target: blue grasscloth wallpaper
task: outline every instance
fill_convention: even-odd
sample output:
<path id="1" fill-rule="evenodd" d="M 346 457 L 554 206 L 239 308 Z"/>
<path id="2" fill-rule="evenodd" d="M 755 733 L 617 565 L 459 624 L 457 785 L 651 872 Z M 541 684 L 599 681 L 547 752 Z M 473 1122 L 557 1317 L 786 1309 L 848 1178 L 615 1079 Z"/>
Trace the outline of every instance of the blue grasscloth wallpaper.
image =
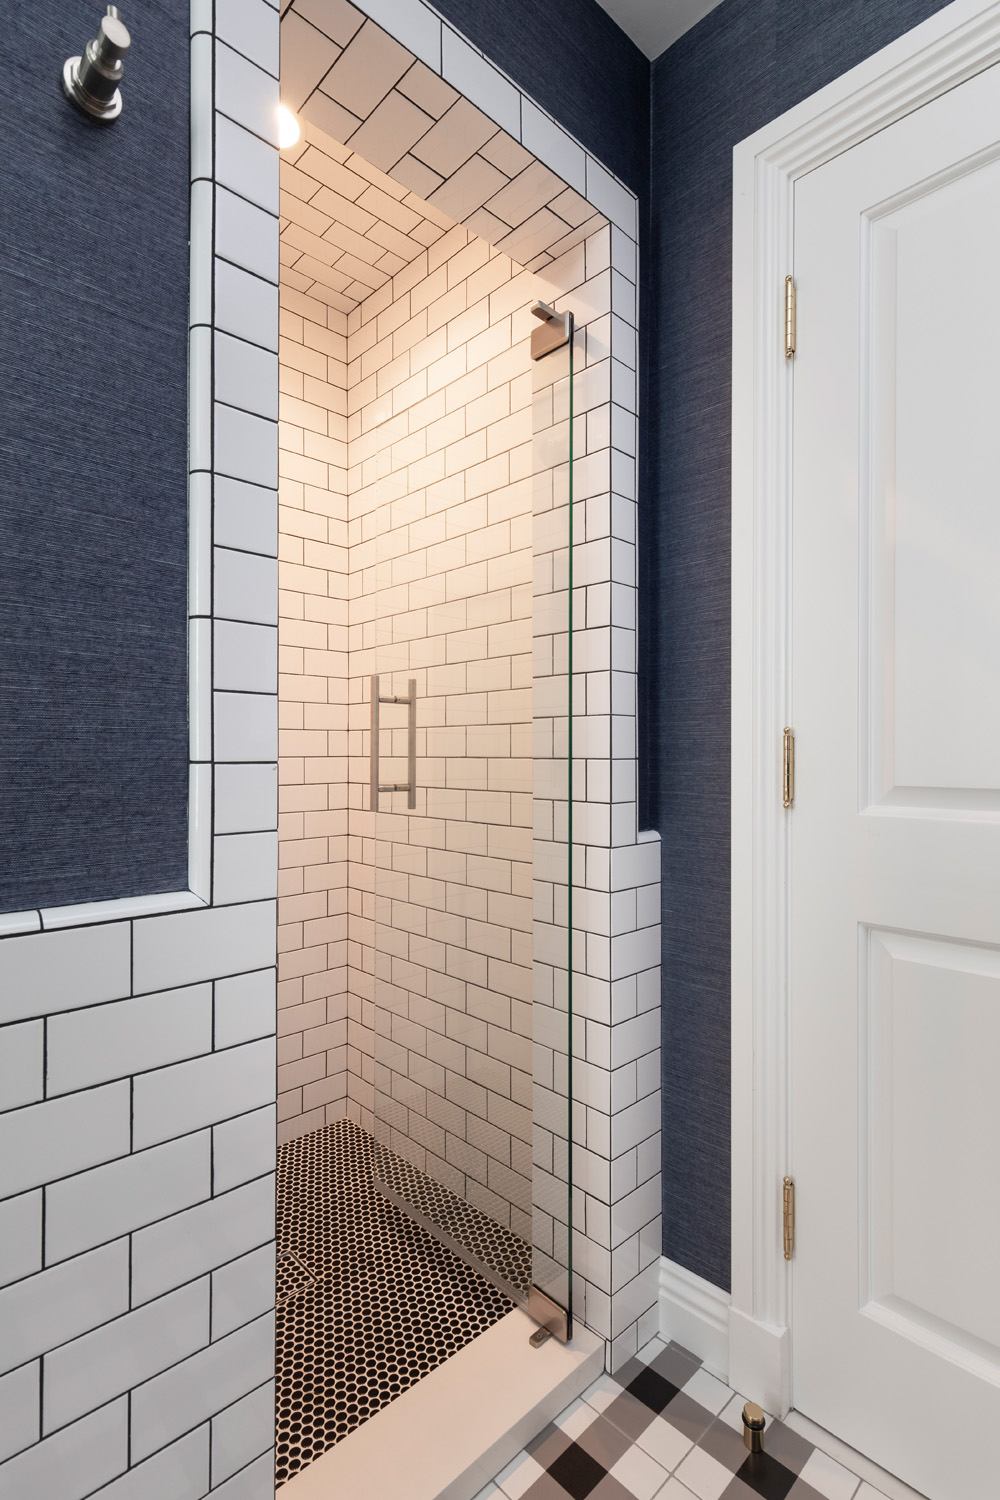
<path id="1" fill-rule="evenodd" d="M 664 1254 L 724 1289 L 730 1285 L 729 861 L 731 274 L 732 149 L 736 143 L 941 8 L 941 0 L 726 0 L 652 64 L 651 128 L 652 359 L 646 443 L 650 486 L 640 516 L 642 611 L 641 660 L 643 789 L 646 820 L 663 834 L 663 1114 Z"/>
<path id="2" fill-rule="evenodd" d="M 94 123 L 71 108 L 59 87 L 62 64 L 91 38 L 104 6 L 77 0 L 6 0 L 3 30 L 11 101 L 0 168 L 0 412 L 0 911 L 165 891 L 187 885 L 186 486 L 187 440 L 188 5 L 174 0 L 148 0 L 122 15 L 134 35 L 126 66 L 124 115 L 110 127 Z"/>

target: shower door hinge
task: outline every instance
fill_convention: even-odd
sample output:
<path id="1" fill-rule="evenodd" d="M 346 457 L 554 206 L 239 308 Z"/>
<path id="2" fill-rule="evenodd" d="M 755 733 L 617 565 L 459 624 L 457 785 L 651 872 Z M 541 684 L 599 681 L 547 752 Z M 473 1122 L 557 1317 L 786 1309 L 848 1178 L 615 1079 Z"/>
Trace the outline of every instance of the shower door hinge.
<path id="1" fill-rule="evenodd" d="M 783 1234 L 783 1250 L 785 1259 L 790 1261 L 793 1257 L 795 1244 L 795 1187 L 793 1179 L 786 1175 L 783 1180 L 782 1212 Z"/>
<path id="2" fill-rule="evenodd" d="M 784 290 L 784 352 L 786 359 L 790 358 L 796 353 L 796 289 L 793 277 L 789 275 L 785 277 Z"/>
<path id="3" fill-rule="evenodd" d="M 793 731 L 787 727 L 783 731 L 782 780 L 782 796 L 783 806 L 786 810 L 792 807 L 795 794 L 795 740 Z"/>

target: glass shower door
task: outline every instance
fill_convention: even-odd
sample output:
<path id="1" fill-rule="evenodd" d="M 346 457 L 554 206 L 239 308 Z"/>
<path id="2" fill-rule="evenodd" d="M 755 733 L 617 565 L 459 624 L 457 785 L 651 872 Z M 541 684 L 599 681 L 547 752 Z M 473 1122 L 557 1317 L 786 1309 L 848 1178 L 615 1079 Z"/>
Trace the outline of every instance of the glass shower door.
<path id="1" fill-rule="evenodd" d="M 471 468 L 449 472 L 449 453 L 438 463 L 422 438 L 416 462 L 393 418 L 372 443 L 375 504 L 374 670 L 367 688 L 371 709 L 374 924 L 374 1061 L 376 1168 L 382 1190 L 428 1229 L 562 1336 L 569 1326 L 548 1303 L 570 1310 L 571 1172 L 570 787 L 571 345 L 530 363 L 525 340 L 524 375 L 512 400 L 509 465 L 494 464 L 495 489 Z"/>

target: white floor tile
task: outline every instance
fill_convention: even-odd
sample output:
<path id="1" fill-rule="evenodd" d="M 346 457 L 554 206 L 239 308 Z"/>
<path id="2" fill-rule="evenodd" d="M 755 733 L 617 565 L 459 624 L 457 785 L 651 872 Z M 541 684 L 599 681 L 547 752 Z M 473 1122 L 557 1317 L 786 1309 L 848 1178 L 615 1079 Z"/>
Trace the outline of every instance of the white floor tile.
<path id="1" fill-rule="evenodd" d="M 703 1449 L 695 1447 L 678 1468 L 676 1477 L 689 1487 L 700 1500 L 718 1500 L 733 1478 L 732 1473 Z"/>
<path id="2" fill-rule="evenodd" d="M 496 1478 L 495 1482 L 509 1500 L 519 1500 L 544 1471 L 541 1465 L 528 1452 L 522 1451 L 511 1462 Z"/>
<path id="3" fill-rule="evenodd" d="M 675 1469 L 692 1446 L 692 1440 L 662 1417 L 657 1417 L 637 1439 L 638 1445 L 648 1453 L 669 1472 Z"/>
<path id="4" fill-rule="evenodd" d="M 594 1408 L 587 1404 L 581 1397 L 556 1418 L 556 1425 L 564 1431 L 571 1439 L 575 1439 L 598 1418 Z"/>
<path id="5" fill-rule="evenodd" d="M 658 1493 L 654 1500 L 692 1500 L 693 1492 L 673 1476 Z"/>
<path id="6" fill-rule="evenodd" d="M 803 1468 L 800 1477 L 828 1500 L 852 1500 L 859 1483 L 858 1477 L 819 1449 L 815 1449 Z"/>
<path id="7" fill-rule="evenodd" d="M 699 1369 L 684 1386 L 685 1393 L 705 1408 L 718 1415 L 735 1394 L 729 1387 L 703 1369 Z"/>
<path id="8" fill-rule="evenodd" d="M 638 1500 L 651 1500 L 658 1492 L 667 1476 L 667 1471 L 640 1448 L 634 1446 L 625 1452 L 610 1471 L 611 1475 Z"/>
<path id="9" fill-rule="evenodd" d="M 888 1500 L 884 1492 L 876 1489 L 868 1483 L 863 1482 L 853 1500 Z"/>
<path id="10" fill-rule="evenodd" d="M 617 1396 L 621 1394 L 622 1388 L 607 1375 L 602 1375 L 589 1387 L 584 1391 L 582 1399 L 599 1413 L 604 1411 Z"/>
<path id="11" fill-rule="evenodd" d="M 492 1481 L 487 1486 L 477 1493 L 472 1500 L 496 1500 L 496 1497 L 502 1497 L 502 1493 Z"/>
<path id="12" fill-rule="evenodd" d="M 655 1337 L 646 1344 L 637 1354 L 637 1358 L 644 1363 L 648 1364 L 661 1352 L 667 1347 L 664 1341 L 658 1337 Z"/>

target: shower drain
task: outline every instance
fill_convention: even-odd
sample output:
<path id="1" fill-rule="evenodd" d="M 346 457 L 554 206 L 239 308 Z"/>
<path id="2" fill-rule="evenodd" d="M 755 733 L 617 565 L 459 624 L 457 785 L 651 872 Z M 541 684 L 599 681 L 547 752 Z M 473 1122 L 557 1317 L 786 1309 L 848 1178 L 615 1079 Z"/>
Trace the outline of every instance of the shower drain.
<path id="1" fill-rule="evenodd" d="M 278 1196 L 277 1427 L 276 1484 L 281 1485 L 511 1310 L 512 1301 L 387 1200 L 374 1184 L 372 1136 L 347 1119 L 282 1145 L 278 1161 Z"/>
<path id="2" fill-rule="evenodd" d="M 280 1308 L 287 1305 L 290 1300 L 307 1285 L 314 1283 L 316 1278 L 295 1254 L 287 1249 L 278 1254 L 276 1264 L 276 1305 Z"/>

